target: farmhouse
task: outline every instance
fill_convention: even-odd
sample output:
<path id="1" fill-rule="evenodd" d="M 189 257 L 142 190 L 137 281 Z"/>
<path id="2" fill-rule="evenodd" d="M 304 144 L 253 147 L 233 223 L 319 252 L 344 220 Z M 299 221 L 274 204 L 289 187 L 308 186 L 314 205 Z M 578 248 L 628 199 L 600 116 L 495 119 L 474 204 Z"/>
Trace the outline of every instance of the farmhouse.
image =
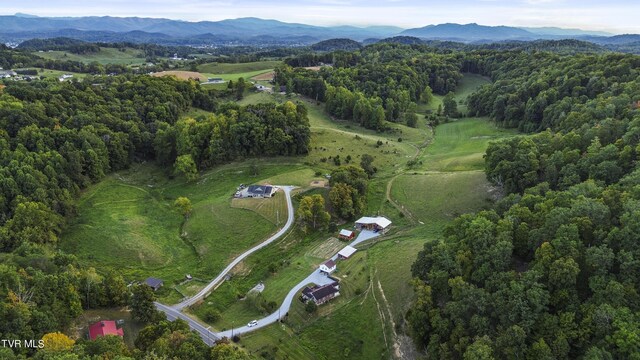
<path id="1" fill-rule="evenodd" d="M 339 284 L 336 280 L 332 283 L 321 286 L 316 285 L 312 287 L 305 287 L 302 292 L 301 299 L 304 302 L 313 301 L 316 305 L 320 305 L 340 295 L 339 288 Z"/>
<path id="2" fill-rule="evenodd" d="M 339 234 L 339 238 L 343 240 L 351 240 L 354 238 L 355 234 L 353 231 L 342 229 Z"/>
<path id="3" fill-rule="evenodd" d="M 144 283 L 150 287 L 155 291 L 156 291 L 161 287 L 163 286 L 163 282 L 162 280 L 157 278 L 150 277 L 146 279 Z"/>
<path id="4" fill-rule="evenodd" d="M 239 197 L 260 198 L 269 198 L 273 196 L 277 192 L 278 188 L 273 186 L 267 185 L 251 185 L 239 192 Z"/>
<path id="5" fill-rule="evenodd" d="M 356 221 L 356 228 L 362 230 L 371 230 L 377 232 L 381 232 L 383 233 L 387 231 L 392 222 L 384 217 L 363 217 Z"/>
<path id="6" fill-rule="evenodd" d="M 334 261 L 333 260 L 329 260 L 322 264 L 321 264 L 319 268 L 321 272 L 328 274 L 329 274 L 336 270 L 336 265 Z"/>
<path id="7" fill-rule="evenodd" d="M 255 84 L 255 88 L 259 91 L 265 91 L 269 90 L 269 87 L 259 84 Z"/>
<path id="8" fill-rule="evenodd" d="M 216 84 L 225 83 L 225 82 L 222 78 L 216 77 L 218 78 L 208 78 L 208 82 L 211 83 Z"/>
<path id="9" fill-rule="evenodd" d="M 339 251 L 338 253 L 338 257 L 341 259 L 347 259 L 353 255 L 353 254 L 358 250 L 353 247 L 349 246 L 346 246 L 346 247 Z"/>
<path id="10" fill-rule="evenodd" d="M 100 321 L 90 325 L 89 330 L 89 336 L 90 340 L 95 340 L 97 337 L 111 335 L 123 337 L 123 329 L 117 329 L 115 321 L 109 320 L 103 320 L 105 321 Z"/>

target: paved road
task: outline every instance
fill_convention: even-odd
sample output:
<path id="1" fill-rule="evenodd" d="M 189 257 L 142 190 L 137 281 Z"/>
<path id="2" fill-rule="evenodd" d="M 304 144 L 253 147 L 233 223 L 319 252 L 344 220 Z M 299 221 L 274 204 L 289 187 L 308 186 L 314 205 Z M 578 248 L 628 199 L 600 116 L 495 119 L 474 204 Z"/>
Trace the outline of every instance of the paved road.
<path id="1" fill-rule="evenodd" d="M 271 314 L 259 320 L 257 325 L 251 328 L 246 325 L 233 329 L 233 335 L 240 335 L 246 333 L 265 327 L 278 321 L 279 317 L 284 317 L 289 310 L 293 300 L 295 299 L 297 294 L 306 286 L 310 284 L 324 285 L 333 282 L 328 276 L 320 273 L 319 269 L 316 269 L 313 273 L 303 280 L 290 290 L 280 308 Z M 232 338 L 232 330 L 228 330 L 214 334 L 220 338 L 225 337 Z"/>
<path id="2" fill-rule="evenodd" d="M 295 187 L 289 186 L 277 186 L 284 191 L 286 198 L 288 210 L 288 216 L 287 221 L 283 227 L 276 233 L 268 239 L 245 252 L 236 258 L 215 278 L 198 293 L 196 295 L 185 300 L 180 303 L 173 306 L 174 309 L 181 310 L 194 304 L 205 297 L 210 292 L 220 283 L 224 280 L 225 276 L 239 263 L 250 255 L 268 245 L 286 233 L 294 222 L 294 211 L 291 198 L 291 190 Z"/>
<path id="3" fill-rule="evenodd" d="M 233 329 L 233 335 L 239 335 L 253 331 L 262 328 L 278 321 L 279 317 L 284 317 L 289 310 L 292 302 L 296 297 L 297 294 L 306 286 L 310 284 L 323 285 L 333 282 L 329 277 L 321 273 L 319 269 L 317 269 L 306 278 L 293 287 L 287 295 L 281 307 L 273 313 L 261 319 L 258 319 L 258 324 L 251 328 L 245 325 L 235 329 Z M 349 244 L 350 246 L 354 246 L 362 242 L 378 236 L 381 234 L 371 231 L 363 230 L 356 239 Z M 224 337 L 232 338 L 231 330 L 227 330 L 216 334 L 214 335 L 221 338 Z M 331 259 L 335 261 L 338 257 L 337 253 Z"/>
<path id="4" fill-rule="evenodd" d="M 278 186 L 285 194 L 288 211 L 287 223 L 275 234 L 263 242 L 250 249 L 236 258 L 215 278 L 203 288 L 200 292 L 176 305 L 169 306 L 156 302 L 155 305 L 158 310 L 164 312 L 169 320 L 174 320 L 178 318 L 185 320 L 194 331 L 198 332 L 205 342 L 211 346 L 220 338 L 217 334 L 209 330 L 209 326 L 205 326 L 182 312 L 184 308 L 189 306 L 204 298 L 208 293 L 214 289 L 237 264 L 256 251 L 268 245 L 286 233 L 290 228 L 294 221 L 294 211 L 291 198 L 291 191 L 295 188 L 292 186 Z"/>

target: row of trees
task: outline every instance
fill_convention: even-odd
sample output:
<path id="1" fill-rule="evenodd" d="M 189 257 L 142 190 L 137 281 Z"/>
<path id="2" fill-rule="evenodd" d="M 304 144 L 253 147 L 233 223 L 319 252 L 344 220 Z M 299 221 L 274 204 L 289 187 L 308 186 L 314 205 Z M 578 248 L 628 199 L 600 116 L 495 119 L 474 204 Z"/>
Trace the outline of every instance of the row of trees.
<path id="1" fill-rule="evenodd" d="M 466 54 L 477 69 L 496 80 L 470 97 L 469 110 L 482 115 L 491 115 L 498 123 L 528 131 L 551 128 L 535 136 L 514 138 L 490 144 L 486 157 L 487 178 L 510 193 L 491 210 L 460 217 L 445 231 L 443 241 L 428 242 L 412 267 L 417 298 L 408 316 L 414 335 L 432 358 L 514 359 L 633 358 L 638 354 L 640 303 L 640 247 L 637 240 L 640 210 L 638 155 L 640 115 L 638 109 L 640 78 L 638 57 L 619 55 L 591 55 L 561 56 L 545 53 L 490 52 Z"/>

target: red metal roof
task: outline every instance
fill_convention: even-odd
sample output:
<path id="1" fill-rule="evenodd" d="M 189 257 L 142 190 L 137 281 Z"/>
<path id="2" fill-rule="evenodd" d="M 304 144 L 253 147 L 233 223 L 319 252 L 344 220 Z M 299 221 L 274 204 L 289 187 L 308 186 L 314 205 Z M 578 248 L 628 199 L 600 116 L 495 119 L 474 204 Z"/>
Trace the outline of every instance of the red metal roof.
<path id="1" fill-rule="evenodd" d="M 123 337 L 123 330 L 116 327 L 115 321 L 108 320 L 104 320 L 90 325 L 89 330 L 89 336 L 91 340 L 95 340 L 99 336 L 114 335 Z"/>

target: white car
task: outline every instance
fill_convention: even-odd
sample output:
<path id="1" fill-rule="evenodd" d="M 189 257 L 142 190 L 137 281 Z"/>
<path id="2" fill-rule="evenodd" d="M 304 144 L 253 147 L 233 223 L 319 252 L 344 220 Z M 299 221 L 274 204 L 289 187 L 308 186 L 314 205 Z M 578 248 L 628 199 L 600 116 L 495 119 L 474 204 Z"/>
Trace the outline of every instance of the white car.
<path id="1" fill-rule="evenodd" d="M 257 320 L 253 320 L 246 325 L 249 327 L 253 327 L 257 325 L 258 323 L 258 321 Z"/>

